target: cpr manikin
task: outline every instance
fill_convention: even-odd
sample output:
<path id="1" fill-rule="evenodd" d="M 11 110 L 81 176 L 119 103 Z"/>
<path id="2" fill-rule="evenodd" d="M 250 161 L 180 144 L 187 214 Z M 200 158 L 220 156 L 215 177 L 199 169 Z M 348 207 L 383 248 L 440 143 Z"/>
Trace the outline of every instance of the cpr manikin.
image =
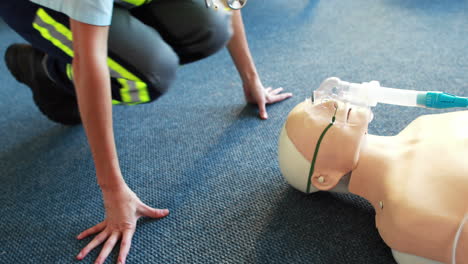
<path id="1" fill-rule="evenodd" d="M 367 134 L 368 124 L 373 117 L 369 107 L 353 105 L 349 101 L 336 99 L 313 101 L 308 99 L 296 106 L 290 113 L 280 135 L 278 152 L 281 171 L 286 180 L 295 188 L 303 192 L 310 193 L 321 190 L 325 191 L 348 192 L 358 195 L 368 200 L 376 211 L 376 226 L 383 240 L 392 250 L 395 260 L 400 264 L 432 264 L 447 263 L 468 264 L 468 111 L 462 111 L 418 117 L 396 136 L 379 136 Z"/>

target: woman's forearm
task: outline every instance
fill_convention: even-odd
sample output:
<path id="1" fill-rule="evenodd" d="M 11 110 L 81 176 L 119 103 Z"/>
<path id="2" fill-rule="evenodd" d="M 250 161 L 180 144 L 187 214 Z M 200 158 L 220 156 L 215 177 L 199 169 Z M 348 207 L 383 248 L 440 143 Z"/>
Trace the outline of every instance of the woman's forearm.
<path id="1" fill-rule="evenodd" d="M 107 35 L 108 29 L 89 25 L 72 23 L 72 27 L 74 39 L 74 47 L 75 55 L 73 63 L 74 81 L 81 118 L 85 129 L 95 164 L 98 184 L 103 188 L 119 188 L 125 184 L 121 174 L 114 139 L 112 117 L 111 90 L 109 72 L 107 66 Z"/>
<path id="2" fill-rule="evenodd" d="M 245 83 L 252 81 L 258 78 L 257 71 L 251 54 L 249 49 L 242 18 L 240 10 L 236 11 L 233 11 L 232 20 L 233 35 L 227 46 L 229 52 L 237 69 L 242 80 Z"/>
<path id="3" fill-rule="evenodd" d="M 112 113 L 110 90 L 110 82 L 108 78 L 104 79 L 108 74 L 106 65 L 93 65 L 90 67 L 89 63 L 74 61 L 74 68 L 75 78 L 79 81 L 76 85 L 80 114 L 87 136 L 96 167 L 96 171 L 99 185 L 103 187 L 113 185 L 120 184 L 122 180 L 115 145 L 113 132 Z"/>

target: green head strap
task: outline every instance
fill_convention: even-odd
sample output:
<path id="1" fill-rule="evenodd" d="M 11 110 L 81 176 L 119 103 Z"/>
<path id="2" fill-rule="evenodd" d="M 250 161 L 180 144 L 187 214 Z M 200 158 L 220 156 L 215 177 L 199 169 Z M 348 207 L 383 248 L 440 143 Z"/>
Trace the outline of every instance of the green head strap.
<path id="1" fill-rule="evenodd" d="M 315 165 L 319 149 L 322 141 L 325 135 L 328 131 L 334 124 L 336 119 L 336 115 L 338 108 L 338 106 L 336 106 L 335 111 L 330 124 L 326 127 L 320 136 L 316 145 L 315 149 L 314 154 L 309 172 L 307 186 L 306 193 L 309 193 L 310 191 L 311 182 L 313 173 L 314 173 Z"/>

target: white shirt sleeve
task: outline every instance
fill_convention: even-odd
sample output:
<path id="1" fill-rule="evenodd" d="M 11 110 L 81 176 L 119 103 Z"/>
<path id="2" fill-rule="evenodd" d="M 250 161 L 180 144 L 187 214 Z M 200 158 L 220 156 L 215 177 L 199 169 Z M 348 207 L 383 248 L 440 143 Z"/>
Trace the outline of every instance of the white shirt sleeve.
<path id="1" fill-rule="evenodd" d="M 30 0 L 30 1 L 59 12 L 63 13 L 73 19 L 81 22 L 93 25 L 100 26 L 109 26 L 111 22 L 113 5 L 113 0 Z"/>

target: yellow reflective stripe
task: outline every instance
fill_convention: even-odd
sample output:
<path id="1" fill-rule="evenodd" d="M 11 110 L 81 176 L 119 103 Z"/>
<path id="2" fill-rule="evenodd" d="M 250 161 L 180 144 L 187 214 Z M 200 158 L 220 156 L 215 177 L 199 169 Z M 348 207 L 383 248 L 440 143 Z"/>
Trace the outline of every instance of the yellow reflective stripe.
<path id="1" fill-rule="evenodd" d="M 112 98 L 112 103 L 113 105 L 117 105 L 121 104 L 121 102 L 117 100 L 113 99 Z"/>
<path id="2" fill-rule="evenodd" d="M 134 104 L 143 103 L 151 101 L 147 88 L 147 84 L 145 83 L 139 78 L 124 68 L 116 62 L 109 57 L 107 61 L 110 68 L 111 68 L 116 72 L 120 74 L 123 78 L 118 78 L 119 83 L 122 85 L 120 92 L 123 102 L 127 104 Z M 135 82 L 135 86 L 138 90 L 139 101 L 136 102 L 132 100 L 130 93 L 130 89 L 126 80 Z"/>
<path id="3" fill-rule="evenodd" d="M 126 79 L 121 78 L 117 78 L 117 81 L 121 84 L 122 88 L 120 90 L 122 101 L 125 103 L 131 103 L 132 101 L 131 97 L 129 92 L 130 92 L 128 84 Z"/>
<path id="4" fill-rule="evenodd" d="M 130 4 L 136 6 L 140 6 L 142 5 L 151 3 L 154 0 L 119 0 L 116 2 L 121 2 Z"/>
<path id="5" fill-rule="evenodd" d="M 40 8 L 39 8 L 37 12 L 37 15 L 46 23 L 52 26 L 59 32 L 65 36 L 68 40 L 72 41 L 72 33 L 68 28 L 54 20 L 53 18 L 46 13 L 44 9 Z"/>
<path id="6" fill-rule="evenodd" d="M 122 0 L 120 1 L 124 2 L 137 6 L 139 6 L 144 4 L 148 1 L 144 0 Z M 150 2 L 149 0 L 148 2 Z"/>
<path id="7" fill-rule="evenodd" d="M 66 71 L 67 75 L 70 80 L 73 80 L 73 73 L 72 66 L 71 64 L 67 64 L 66 67 Z"/>
<path id="8" fill-rule="evenodd" d="M 136 101 L 132 99 L 131 92 L 128 82 L 130 81 L 124 78 L 117 78 L 118 82 L 121 84 L 122 88 L 120 89 L 120 93 L 123 103 L 128 104 L 136 104 L 148 102 L 150 101 L 150 97 L 147 88 L 147 84 L 143 82 L 134 82 L 136 89 L 137 87 L 139 101 Z"/>
<path id="9" fill-rule="evenodd" d="M 148 102 L 150 101 L 150 97 L 147 88 L 147 84 L 143 82 L 138 82 L 136 83 L 136 87 L 138 90 L 139 94 L 140 102 Z"/>
<path id="10" fill-rule="evenodd" d="M 72 50 L 57 39 L 56 38 L 52 37 L 48 30 L 48 29 L 42 27 L 35 23 L 33 23 L 33 27 L 38 30 L 43 37 L 48 40 L 54 45 L 63 51 L 68 55 L 72 57 L 74 56 L 74 54 L 73 50 Z"/>
<path id="11" fill-rule="evenodd" d="M 138 77 L 131 73 L 127 70 L 112 59 L 108 57 L 107 62 L 109 67 L 113 70 L 121 75 L 120 77 L 130 80 L 135 81 L 141 81 Z"/>
<path id="12" fill-rule="evenodd" d="M 121 76 L 116 76 L 118 81 L 122 86 L 120 90 L 122 101 L 126 104 L 136 104 L 150 101 L 149 93 L 147 89 L 147 84 L 145 83 L 138 77 L 127 70 L 114 60 L 108 57 L 107 61 L 109 68 L 118 73 Z M 39 8 L 36 15 L 46 24 L 49 25 L 72 43 L 72 32 L 65 26 L 59 23 L 46 13 L 45 9 Z M 47 28 L 41 26 L 34 22 L 33 27 L 39 31 L 42 36 L 71 57 L 74 57 L 74 52 L 71 47 L 67 46 L 60 40 L 52 36 Z M 133 81 L 138 92 L 138 100 L 134 101 L 132 98 L 130 88 L 127 81 Z M 71 65 L 67 64 L 66 72 L 71 81 L 73 78 L 73 73 Z M 144 4 L 147 0 L 124 0 L 128 2 Z M 115 101 L 119 104 L 122 102 Z"/>

